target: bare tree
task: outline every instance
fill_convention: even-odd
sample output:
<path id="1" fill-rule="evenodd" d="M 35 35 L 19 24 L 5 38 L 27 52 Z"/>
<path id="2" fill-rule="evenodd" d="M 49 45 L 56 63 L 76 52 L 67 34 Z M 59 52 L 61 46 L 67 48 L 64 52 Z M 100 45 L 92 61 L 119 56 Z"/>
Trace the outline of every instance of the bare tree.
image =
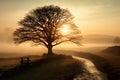
<path id="1" fill-rule="evenodd" d="M 120 37 L 115 37 L 114 41 L 112 42 L 116 45 L 120 45 Z"/>
<path id="2" fill-rule="evenodd" d="M 73 20 L 73 16 L 72 15 L 69 11 L 70 10 L 60 8 L 60 7 L 52 5 L 50 5 L 48 6 L 40 7 L 33 10 L 26 15 L 19 23 L 21 25 L 23 25 L 20 28 L 16 29 L 15 33 L 14 31 L 14 39 L 15 43 L 21 43 L 27 41 L 32 41 L 36 44 L 39 45 L 43 45 L 48 48 L 48 54 L 53 54 L 52 49 L 54 46 L 59 45 L 59 44 L 67 41 L 71 41 L 77 44 L 79 44 L 80 37 L 79 39 L 77 35 L 81 32 L 77 29 L 79 28 L 74 24 L 72 20 Z M 60 30 L 64 24 L 69 24 L 69 26 L 72 30 L 70 34 L 64 35 L 60 31 Z"/>

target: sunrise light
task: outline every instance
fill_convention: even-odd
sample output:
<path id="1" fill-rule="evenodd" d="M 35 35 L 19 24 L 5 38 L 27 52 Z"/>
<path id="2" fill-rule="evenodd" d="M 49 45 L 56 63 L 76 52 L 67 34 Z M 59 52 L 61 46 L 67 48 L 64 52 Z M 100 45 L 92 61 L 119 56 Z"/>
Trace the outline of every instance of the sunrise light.
<path id="1" fill-rule="evenodd" d="M 68 35 L 71 31 L 68 25 L 63 25 L 62 29 L 61 27 L 60 30 L 61 34 L 66 35 Z"/>

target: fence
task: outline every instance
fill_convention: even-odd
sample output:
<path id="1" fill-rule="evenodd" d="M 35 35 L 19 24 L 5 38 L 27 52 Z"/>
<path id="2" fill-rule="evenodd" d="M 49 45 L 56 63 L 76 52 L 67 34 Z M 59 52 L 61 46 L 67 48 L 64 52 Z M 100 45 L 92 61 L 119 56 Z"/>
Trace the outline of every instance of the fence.
<path id="1" fill-rule="evenodd" d="M 28 57 L 22 57 L 20 61 L 21 66 L 22 65 L 26 65 L 30 64 L 30 58 Z"/>

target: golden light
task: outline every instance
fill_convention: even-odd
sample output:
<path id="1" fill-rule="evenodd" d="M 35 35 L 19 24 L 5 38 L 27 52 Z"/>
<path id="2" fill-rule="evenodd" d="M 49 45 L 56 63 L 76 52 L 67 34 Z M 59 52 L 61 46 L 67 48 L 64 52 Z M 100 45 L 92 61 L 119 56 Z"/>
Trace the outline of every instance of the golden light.
<path id="1" fill-rule="evenodd" d="M 60 30 L 61 34 L 66 35 L 68 35 L 71 31 L 69 26 L 67 25 L 62 25 L 64 26 L 60 28 Z"/>

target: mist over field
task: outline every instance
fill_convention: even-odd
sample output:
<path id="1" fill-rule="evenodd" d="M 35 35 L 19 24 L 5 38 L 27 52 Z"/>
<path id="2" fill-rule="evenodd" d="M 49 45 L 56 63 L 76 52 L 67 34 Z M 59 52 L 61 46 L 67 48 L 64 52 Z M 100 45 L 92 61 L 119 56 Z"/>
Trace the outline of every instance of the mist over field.
<path id="1" fill-rule="evenodd" d="M 10 80 L 8 79 L 15 80 L 55 80 L 111 80 L 120 80 L 120 62 L 119 64 L 120 58 L 120 21 L 120 0 L 0 0 L 0 80 Z"/>
<path id="2" fill-rule="evenodd" d="M 78 47 L 73 44 L 69 45 L 67 44 L 63 45 L 63 44 L 57 46 L 53 49 L 72 49 L 81 48 L 78 50 L 82 50 L 82 48 L 99 46 L 97 47 L 107 46 L 111 45 L 113 43 L 113 39 L 120 34 L 119 29 L 120 31 L 120 23 L 119 25 L 120 17 L 119 18 L 120 11 L 119 6 L 120 1 L 118 0 L 91 0 L 93 1 L 87 0 L 78 0 L 74 1 L 70 0 L 59 0 L 61 1 L 55 0 L 50 1 L 36 0 L 25 0 L 18 1 L 14 0 L 8 1 L 10 0 L 1 0 L 0 5 L 1 13 L 0 18 L 1 16 L 0 23 L 1 21 L 0 28 L 0 54 L 4 53 L 5 54 L 28 54 L 34 53 L 35 54 L 40 54 L 48 51 L 46 49 L 45 47 L 37 46 L 33 46 L 34 44 L 30 42 L 29 43 L 25 43 L 18 45 L 14 44 L 13 37 L 13 33 L 16 29 L 20 27 L 17 22 L 24 18 L 25 15 L 31 10 L 37 8 L 35 7 L 40 7 L 45 5 L 49 5 L 54 4 L 52 5 L 57 5 L 66 9 L 67 8 L 72 13 L 75 18 L 73 21 L 75 22 L 75 23 L 79 28 L 83 37 L 82 44 L 83 46 Z"/>
<path id="3" fill-rule="evenodd" d="M 75 44 L 69 42 L 63 43 L 59 45 L 54 48 L 53 47 L 53 51 L 57 52 L 55 51 L 57 50 L 67 50 L 82 51 L 86 52 L 95 51 L 99 51 L 107 47 L 114 45 L 113 41 L 116 36 L 105 35 L 95 34 L 90 34 L 88 35 L 83 35 L 83 38 L 81 42 L 81 45 L 79 46 Z M 11 57 L 23 55 L 40 55 L 47 52 L 47 50 L 44 46 L 38 45 L 40 46 L 35 46 L 32 42 L 28 42 L 20 44 L 14 44 L 14 40 L 13 42 L 12 38 L 7 39 L 3 38 L 4 39 L 4 43 L 2 39 L 1 40 L 0 52 L 1 56 L 0 57 Z"/>

